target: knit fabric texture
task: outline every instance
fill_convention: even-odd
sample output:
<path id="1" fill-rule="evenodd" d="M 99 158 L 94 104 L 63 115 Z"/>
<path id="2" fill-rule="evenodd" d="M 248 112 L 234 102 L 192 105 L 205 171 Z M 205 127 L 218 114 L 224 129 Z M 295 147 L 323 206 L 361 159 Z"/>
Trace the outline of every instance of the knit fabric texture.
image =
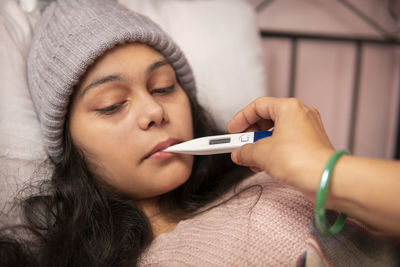
<path id="1" fill-rule="evenodd" d="M 193 218 L 181 222 L 170 232 L 162 234 L 156 238 L 142 256 L 140 262 L 140 266 L 289 266 L 296 263 L 296 261 L 306 249 L 306 243 L 313 215 L 313 205 L 304 198 L 302 194 L 289 187 L 277 183 L 264 173 L 260 173 L 249 178 L 239 185 L 236 190 L 231 192 L 211 205 L 212 206 L 234 195 L 229 201 Z"/>
<path id="2" fill-rule="evenodd" d="M 177 79 L 184 90 L 196 93 L 195 83 L 191 68 L 181 50 L 174 42 L 161 28 L 148 18 L 124 7 L 112 0 L 58 0 L 47 7 L 36 27 L 30 49 L 27 63 L 28 83 L 33 102 L 41 125 L 43 139 L 47 152 L 54 162 L 60 162 L 63 151 L 63 145 L 64 125 L 68 107 L 74 88 L 88 68 L 97 58 L 113 47 L 120 44 L 137 42 L 146 44 L 158 51 L 167 59 L 176 72 Z"/>

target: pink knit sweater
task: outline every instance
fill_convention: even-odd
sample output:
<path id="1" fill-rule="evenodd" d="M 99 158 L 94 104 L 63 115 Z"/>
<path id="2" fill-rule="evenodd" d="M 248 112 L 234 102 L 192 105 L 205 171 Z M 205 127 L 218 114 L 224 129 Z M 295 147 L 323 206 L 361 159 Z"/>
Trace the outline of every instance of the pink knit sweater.
<path id="1" fill-rule="evenodd" d="M 180 222 L 173 231 L 162 234 L 155 239 L 141 258 L 140 265 L 145 266 L 287 266 L 293 264 L 300 255 L 305 251 L 307 238 L 312 217 L 313 207 L 299 192 L 275 182 L 265 174 L 259 173 L 245 180 L 237 188 L 220 199 L 217 203 L 246 187 L 250 185 L 262 185 L 262 191 L 259 186 L 255 186 L 237 195 L 226 203 L 221 205 L 193 218 Z"/>

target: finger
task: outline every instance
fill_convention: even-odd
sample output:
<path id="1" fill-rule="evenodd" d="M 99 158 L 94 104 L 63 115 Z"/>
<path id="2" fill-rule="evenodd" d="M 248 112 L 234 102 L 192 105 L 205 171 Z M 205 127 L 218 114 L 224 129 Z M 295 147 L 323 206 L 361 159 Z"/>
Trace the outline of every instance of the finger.
<path id="1" fill-rule="evenodd" d="M 250 170 L 254 172 L 255 173 L 262 172 L 262 170 L 258 168 L 254 167 L 250 167 Z"/>
<path id="2" fill-rule="evenodd" d="M 227 127 L 228 132 L 234 133 L 238 132 L 242 132 L 246 129 L 250 128 L 253 123 L 252 124 L 250 119 L 249 121 L 245 113 L 249 113 L 248 112 L 247 110 L 248 106 L 240 111 L 232 118 L 230 122 L 228 122 Z"/>
<path id="3" fill-rule="evenodd" d="M 259 131 L 261 130 L 264 131 L 270 129 L 274 126 L 274 122 L 271 120 L 261 120 L 256 123 L 256 124 Z"/>
<path id="4" fill-rule="evenodd" d="M 268 120 L 261 120 L 256 123 L 251 125 L 243 131 L 241 132 L 250 132 L 263 131 L 271 129 L 274 125 L 274 124 L 272 121 Z"/>
<path id="5" fill-rule="evenodd" d="M 231 157 L 233 162 L 239 165 L 255 168 L 262 170 L 264 169 L 261 155 L 262 155 L 260 147 L 264 147 L 265 149 L 266 142 L 262 142 L 261 140 L 256 144 L 247 144 L 243 146 L 240 147 L 232 152 Z"/>
<path id="6" fill-rule="evenodd" d="M 255 100 L 236 114 L 227 125 L 227 130 L 232 133 L 236 132 L 240 132 L 244 130 L 253 124 L 254 124 L 261 120 L 273 120 L 272 110 L 277 101 L 277 98 L 267 97 L 262 97 Z"/>
<path id="7" fill-rule="evenodd" d="M 254 132 L 262 130 L 256 125 L 252 125 L 250 126 L 243 131 L 244 132 Z"/>

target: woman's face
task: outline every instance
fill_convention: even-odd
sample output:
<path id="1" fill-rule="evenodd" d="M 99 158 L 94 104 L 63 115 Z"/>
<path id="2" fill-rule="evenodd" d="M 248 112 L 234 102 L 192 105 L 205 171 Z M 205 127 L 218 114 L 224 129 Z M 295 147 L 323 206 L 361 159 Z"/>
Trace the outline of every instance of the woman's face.
<path id="1" fill-rule="evenodd" d="M 86 73 L 72 99 L 69 118 L 71 136 L 75 143 L 83 152 L 89 164 L 90 169 L 107 183 L 119 191 L 126 193 L 136 199 L 145 199 L 165 193 L 174 189 L 186 181 L 190 175 L 193 163 L 193 156 L 160 152 L 164 148 L 179 142 L 185 141 L 193 138 L 192 120 L 189 99 L 177 81 L 174 70 L 162 55 L 146 45 L 140 44 L 126 44 L 112 49 L 99 58 L 95 63 Z"/>

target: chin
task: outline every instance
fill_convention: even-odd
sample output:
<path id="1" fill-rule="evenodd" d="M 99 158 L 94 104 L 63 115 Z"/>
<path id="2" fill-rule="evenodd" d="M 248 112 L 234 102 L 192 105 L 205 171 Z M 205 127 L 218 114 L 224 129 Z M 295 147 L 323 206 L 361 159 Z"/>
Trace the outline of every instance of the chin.
<path id="1" fill-rule="evenodd" d="M 191 158 L 186 157 L 177 162 L 170 165 L 169 168 L 166 168 L 159 172 L 158 176 L 160 188 L 163 188 L 164 194 L 175 189 L 185 183 L 189 178 L 191 174 L 193 165 L 193 156 L 189 157 Z"/>
<path id="2" fill-rule="evenodd" d="M 163 193 L 166 193 L 174 190 L 183 184 L 189 179 L 191 172 L 184 172 L 186 173 L 181 173 L 181 174 L 174 177 L 174 179 L 169 182 L 170 183 L 165 184 L 165 192 Z"/>

